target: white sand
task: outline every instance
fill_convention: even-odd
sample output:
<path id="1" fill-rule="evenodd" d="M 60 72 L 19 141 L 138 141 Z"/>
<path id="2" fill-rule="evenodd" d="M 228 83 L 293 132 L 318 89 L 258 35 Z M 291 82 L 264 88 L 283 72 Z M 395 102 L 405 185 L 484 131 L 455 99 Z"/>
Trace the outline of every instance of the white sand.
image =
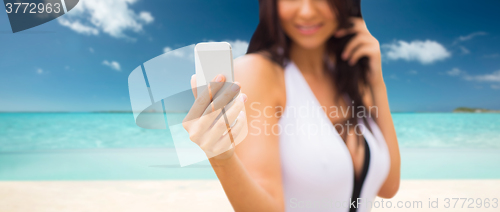
<path id="1" fill-rule="evenodd" d="M 402 201 L 399 205 L 407 204 L 409 207 L 413 201 L 422 201 L 422 207 L 418 208 L 411 206 L 410 208 L 393 208 L 389 209 L 385 208 L 373 208 L 372 212 L 390 211 L 405 212 L 441 211 L 445 212 L 466 211 L 493 211 L 497 212 L 500 211 L 500 201 L 496 208 L 492 208 L 492 198 L 496 198 L 500 200 L 500 180 L 403 180 L 401 184 L 400 189 L 395 197 L 390 200 L 394 207 L 397 207 L 398 201 Z M 475 202 L 479 198 L 483 201 L 489 197 L 490 207 L 487 209 L 483 207 L 478 209 L 476 204 L 468 205 L 473 201 L 468 199 L 459 200 L 453 208 L 456 201 L 451 198 L 473 198 Z M 429 199 L 434 202 L 438 197 L 438 208 L 429 208 Z M 448 209 L 446 206 L 446 202 L 445 198 L 450 198 Z M 377 197 L 376 201 L 380 201 L 381 199 Z M 464 201 L 468 201 L 463 206 Z M 466 208 L 469 206 L 474 208 Z M 411 203 L 406 203 L 408 201 Z"/>
<path id="2" fill-rule="evenodd" d="M 37 181 L 33 182 L 21 181 L 0 181 L 0 211 L 13 212 L 73 211 L 90 211 L 94 212 L 105 211 L 195 211 L 233 211 L 219 182 L 215 180 L 167 180 L 165 181 Z M 500 206 L 496 208 L 480 209 L 461 208 L 463 199 L 454 209 L 444 207 L 444 198 L 500 198 L 500 180 L 404 180 L 396 197 L 391 200 L 394 206 L 399 201 L 422 201 L 424 208 L 392 209 L 373 208 L 372 212 L 387 211 L 444 211 L 448 212 L 457 211 L 500 211 Z M 428 205 L 429 199 L 439 198 L 439 209 L 429 209 Z"/>

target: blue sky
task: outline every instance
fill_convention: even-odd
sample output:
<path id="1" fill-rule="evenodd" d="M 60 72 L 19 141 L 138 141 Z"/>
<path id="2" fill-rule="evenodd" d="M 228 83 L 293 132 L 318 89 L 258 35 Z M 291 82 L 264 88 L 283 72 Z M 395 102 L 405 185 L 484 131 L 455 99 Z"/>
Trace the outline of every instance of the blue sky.
<path id="1" fill-rule="evenodd" d="M 163 53 L 165 48 L 173 49 L 207 40 L 228 41 L 241 46 L 248 42 L 258 22 L 258 0 L 220 1 L 192 0 L 175 1 L 171 0 L 138 1 L 130 0 L 80 0 L 79 4 L 71 11 L 59 19 L 13 35 L 5 11 L 0 14 L 0 111 L 91 111 L 130 110 L 127 79 L 130 72 L 144 62 Z M 392 0 L 362 1 L 362 10 L 369 29 L 382 45 L 384 77 L 388 88 L 391 110 L 402 112 L 448 112 L 459 106 L 480 107 L 500 110 L 500 30 L 498 26 L 500 2 L 491 0 L 479 3 L 470 1 Z"/>

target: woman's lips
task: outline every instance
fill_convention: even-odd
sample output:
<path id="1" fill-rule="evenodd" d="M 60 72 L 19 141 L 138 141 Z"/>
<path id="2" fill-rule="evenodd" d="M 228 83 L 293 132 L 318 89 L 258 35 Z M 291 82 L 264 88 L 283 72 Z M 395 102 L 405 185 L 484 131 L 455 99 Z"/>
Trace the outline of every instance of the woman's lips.
<path id="1" fill-rule="evenodd" d="M 316 24 L 314 25 L 296 25 L 296 27 L 300 33 L 306 35 L 310 35 L 316 33 L 322 26 L 322 24 Z"/>

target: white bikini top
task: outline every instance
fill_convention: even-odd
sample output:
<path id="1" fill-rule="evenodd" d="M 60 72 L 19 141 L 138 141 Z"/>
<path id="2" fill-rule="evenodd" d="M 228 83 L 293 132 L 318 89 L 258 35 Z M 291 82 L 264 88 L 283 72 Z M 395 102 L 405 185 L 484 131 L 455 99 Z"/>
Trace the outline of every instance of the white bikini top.
<path id="1" fill-rule="evenodd" d="M 286 211 L 325 211 L 346 212 L 350 210 L 351 197 L 353 193 L 354 181 L 354 170 L 351 156 L 344 142 L 326 114 L 298 68 L 291 62 L 285 67 L 286 99 L 286 106 L 279 123 L 279 127 L 272 127 L 272 133 L 279 133 L 280 139 L 280 153 L 282 176 Z M 377 125 L 372 119 L 368 119 L 371 133 L 360 119 L 358 124 L 369 147 L 369 165 L 360 194 L 361 203 L 356 212 L 366 212 L 371 210 L 370 202 L 373 202 L 380 188 L 388 175 L 390 164 L 389 152 L 383 136 Z M 340 109 L 337 114 L 341 115 Z"/>

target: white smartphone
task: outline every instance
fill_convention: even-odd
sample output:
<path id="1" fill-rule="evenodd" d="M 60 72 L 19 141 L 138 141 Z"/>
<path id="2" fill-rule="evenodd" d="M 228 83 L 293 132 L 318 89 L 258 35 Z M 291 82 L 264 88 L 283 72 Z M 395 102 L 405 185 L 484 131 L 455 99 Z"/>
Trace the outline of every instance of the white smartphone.
<path id="1" fill-rule="evenodd" d="M 220 91 L 224 90 L 234 82 L 233 71 L 233 62 L 231 46 L 228 42 L 206 42 L 204 43 L 198 43 L 195 47 L 195 63 L 196 73 L 197 87 L 205 86 L 215 78 L 219 74 L 225 75 L 226 81 L 231 83 L 225 83 L 225 84 Z M 204 89 L 197 89 L 198 97 Z M 213 98 L 219 95 L 217 95 L 216 93 Z"/>

